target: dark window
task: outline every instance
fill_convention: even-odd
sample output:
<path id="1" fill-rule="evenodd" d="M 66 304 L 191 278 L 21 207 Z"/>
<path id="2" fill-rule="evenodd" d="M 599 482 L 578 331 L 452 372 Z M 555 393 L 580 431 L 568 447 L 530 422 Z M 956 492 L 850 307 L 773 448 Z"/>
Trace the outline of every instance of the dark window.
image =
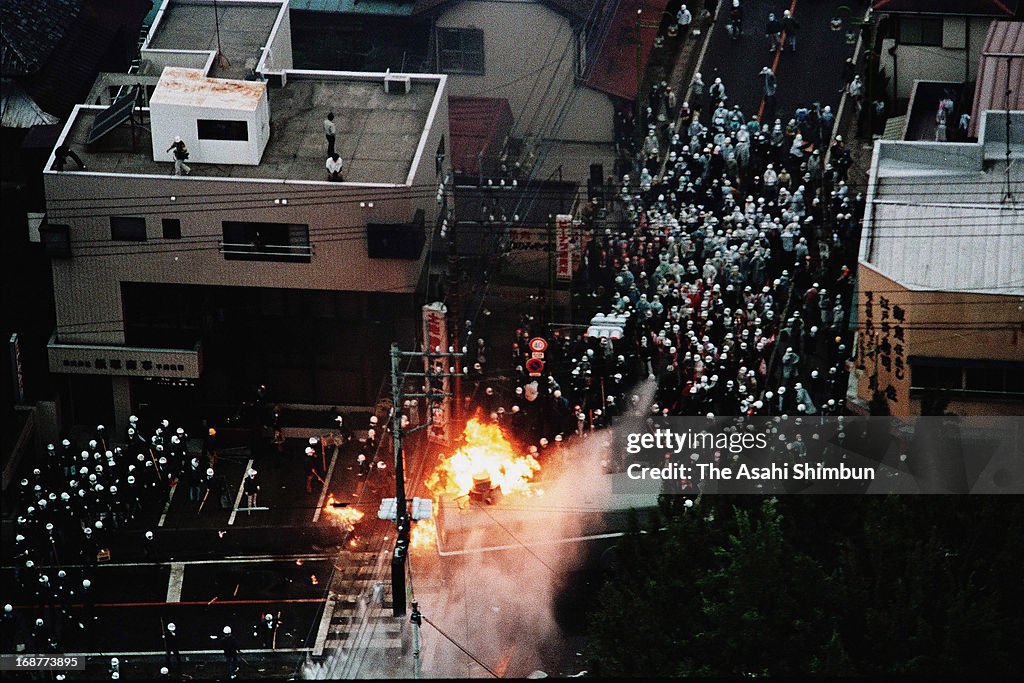
<path id="1" fill-rule="evenodd" d="M 995 391 L 999 392 L 1003 391 L 1004 385 L 1004 370 L 997 368 L 967 368 L 965 372 L 966 376 L 965 388 L 969 390 L 980 391 Z"/>
<path id="2" fill-rule="evenodd" d="M 246 222 L 224 221 L 222 251 L 226 260 L 310 262 L 311 256 L 308 225 L 258 222 Z"/>
<path id="3" fill-rule="evenodd" d="M 163 239 L 181 239 L 181 223 L 180 219 L 162 219 Z"/>
<path id="4" fill-rule="evenodd" d="M 460 73 L 482 75 L 485 71 L 484 48 L 484 38 L 483 31 L 479 29 L 439 28 L 438 33 L 439 68 L 444 73 Z"/>
<path id="5" fill-rule="evenodd" d="M 70 230 L 69 225 L 59 225 L 47 224 L 40 227 L 40 239 L 44 247 L 45 252 L 51 257 L 60 258 L 67 258 L 71 257 L 70 238 L 69 234 Z"/>
<path id="6" fill-rule="evenodd" d="M 146 241 L 147 237 L 146 232 L 146 223 L 144 218 L 140 217 L 130 217 L 110 216 L 111 232 L 111 239 L 115 240 L 132 241 Z"/>
<path id="7" fill-rule="evenodd" d="M 1011 393 L 1024 394 L 1024 366 L 1019 367 L 1007 370 L 1005 374 L 1005 383 L 1006 391 Z"/>
<path id="8" fill-rule="evenodd" d="M 901 17 L 899 21 L 899 31 L 898 42 L 905 45 L 942 46 L 943 30 L 943 21 L 941 17 Z"/>
<path id="9" fill-rule="evenodd" d="M 247 122 L 243 121 L 219 120 L 205 120 L 201 119 L 197 120 L 198 138 L 204 140 L 246 141 L 249 139 Z"/>
<path id="10" fill-rule="evenodd" d="M 911 384 L 913 388 L 934 389 L 962 389 L 962 381 L 963 369 L 958 367 L 947 367 L 920 365 L 914 364 L 912 368 Z"/>

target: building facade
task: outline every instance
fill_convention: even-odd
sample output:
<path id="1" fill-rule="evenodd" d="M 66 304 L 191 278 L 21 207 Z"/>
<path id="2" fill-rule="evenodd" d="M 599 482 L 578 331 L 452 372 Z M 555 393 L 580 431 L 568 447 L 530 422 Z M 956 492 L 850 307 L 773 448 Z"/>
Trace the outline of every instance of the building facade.
<path id="1" fill-rule="evenodd" d="M 1023 18 L 1024 5 L 1017 0 L 874 0 L 872 8 L 879 20 L 879 66 L 889 79 L 888 95 L 898 102 L 906 102 L 911 96 L 916 80 L 971 83 L 977 78 L 979 58 L 992 20 Z"/>
<path id="2" fill-rule="evenodd" d="M 278 402 L 363 405 L 374 402 L 387 368 L 387 346 L 394 341 L 415 344 L 429 243 L 439 214 L 439 189 L 449 171 L 444 152 L 448 135 L 446 77 L 426 74 L 395 78 L 382 73 L 296 71 L 281 52 L 289 43 L 276 32 L 286 26 L 287 2 L 219 2 L 215 18 L 212 4 L 166 1 L 152 29 L 149 42 L 173 45 L 174 26 L 181 27 L 179 50 L 188 55 L 185 66 L 174 65 L 169 47 L 159 64 L 161 76 L 148 107 L 95 140 L 111 109 L 78 105 L 58 140 L 78 152 L 87 168 L 46 169 L 47 225 L 43 236 L 52 254 L 57 326 L 49 347 L 51 370 L 64 376 L 61 395 L 69 421 L 112 420 L 120 426 L 134 410 L 235 403 L 263 383 Z M 336 148 L 344 164 L 341 182 L 328 180 L 325 116 L 334 113 Z M 250 43 L 210 44 L 214 22 L 230 36 L 230 21 L 246 27 Z M 176 176 L 170 147 L 178 136 L 190 150 L 188 175 Z M 209 52 L 196 70 L 194 55 Z M 276 45 L 273 61 L 266 46 Z"/>
<path id="3" fill-rule="evenodd" d="M 988 111 L 983 114 L 978 143 L 876 141 L 870 174 L 858 272 L 856 381 L 857 399 L 866 406 L 877 393 L 884 397 L 890 413 L 899 417 L 927 414 L 937 402 L 949 402 L 945 410 L 962 415 L 1020 415 L 1024 406 L 1024 251 L 1024 172 L 1019 161 L 1024 153 L 1024 112 L 1006 112 Z"/>

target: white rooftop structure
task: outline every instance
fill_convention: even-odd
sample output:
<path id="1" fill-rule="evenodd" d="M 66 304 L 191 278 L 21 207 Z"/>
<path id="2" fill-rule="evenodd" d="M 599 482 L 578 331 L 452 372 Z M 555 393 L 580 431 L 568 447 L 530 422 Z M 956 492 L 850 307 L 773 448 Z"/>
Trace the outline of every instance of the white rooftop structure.
<path id="1" fill-rule="evenodd" d="M 164 69 L 150 101 L 153 159 L 157 161 L 169 159 L 167 149 L 176 136 L 181 138 L 189 149 L 191 161 L 200 163 L 258 165 L 270 136 L 270 110 L 266 82 L 207 77 L 202 70 L 169 66 Z"/>
<path id="2" fill-rule="evenodd" d="M 1024 112 L 1010 112 L 1008 132 L 1006 112 L 986 111 L 982 122 L 978 143 L 877 141 L 870 171 L 860 262 L 912 290 L 955 291 L 1009 295 L 1024 295 Z"/>

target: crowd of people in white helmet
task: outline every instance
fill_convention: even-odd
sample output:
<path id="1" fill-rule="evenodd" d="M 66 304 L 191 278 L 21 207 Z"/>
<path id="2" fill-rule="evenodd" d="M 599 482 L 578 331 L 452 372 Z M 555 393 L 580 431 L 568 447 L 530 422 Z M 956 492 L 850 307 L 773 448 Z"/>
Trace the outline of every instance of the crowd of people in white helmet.
<path id="1" fill-rule="evenodd" d="M 18 603 L 34 606 L 32 615 L 5 605 L 5 613 L 10 615 L 10 624 L 5 627 L 4 652 L 20 646 L 39 653 L 58 651 L 66 628 L 87 629 L 92 620 L 90 596 L 91 580 L 97 562 L 109 557 L 109 535 L 113 529 L 139 535 L 137 547 L 151 559 L 156 539 L 154 533 L 141 525 L 147 511 L 155 510 L 166 503 L 171 483 L 187 481 L 192 500 L 199 500 L 207 490 L 215 490 L 224 483 L 213 471 L 214 449 L 205 446 L 202 453 L 189 453 L 189 433 L 165 419 L 147 429 L 133 415 L 122 439 L 115 439 L 102 424 L 76 444 L 69 438 L 47 445 L 44 460 L 16 485 L 15 532 L 13 554 Z M 85 605 L 73 610 L 70 605 Z"/>
<path id="2" fill-rule="evenodd" d="M 533 316 L 524 316 L 515 335 L 513 366 L 517 370 L 511 396 L 495 394 L 493 386 L 478 393 L 478 405 L 487 416 L 504 424 L 536 453 L 611 423 L 619 415 L 841 415 L 851 343 L 847 322 L 854 277 L 847 263 L 854 262 L 864 201 L 845 184 L 850 158 L 828 107 L 799 105 L 786 124 L 743 114 L 738 106 L 729 106 L 726 85 L 718 78 L 707 88 L 697 73 L 693 90 L 695 107 L 684 101 L 676 111 L 655 83 L 646 113 L 647 132 L 638 160 L 639 173 L 624 175 L 608 210 L 609 220 L 590 232 L 574 292 L 582 290 L 596 315 L 592 326 L 614 330 L 589 334 L 539 324 Z M 533 353 L 528 340 L 538 336 L 546 339 L 545 371 L 535 378 L 525 369 Z M 655 387 L 650 402 L 643 402 L 641 382 L 646 380 Z"/>

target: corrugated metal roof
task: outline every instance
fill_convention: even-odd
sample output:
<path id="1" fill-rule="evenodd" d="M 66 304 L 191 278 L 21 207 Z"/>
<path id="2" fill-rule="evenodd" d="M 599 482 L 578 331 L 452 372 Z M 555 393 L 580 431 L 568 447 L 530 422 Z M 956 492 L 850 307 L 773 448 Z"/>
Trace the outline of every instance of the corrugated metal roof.
<path id="1" fill-rule="evenodd" d="M 39 125 L 46 125 L 58 123 L 59 119 L 42 110 L 23 89 L 10 79 L 3 79 L 0 88 L 0 112 L 2 116 L 0 124 L 3 128 L 29 128 Z"/>
<path id="2" fill-rule="evenodd" d="M 449 97 L 450 156 L 453 170 L 458 174 L 479 174 L 481 159 L 486 170 L 496 168 L 502 145 L 512 126 L 513 118 L 508 100 L 503 98 L 465 97 Z"/>
<path id="3" fill-rule="evenodd" d="M 974 204 L 942 203 L 943 197 L 956 200 L 953 188 L 968 188 L 988 182 L 996 182 L 990 194 L 994 198 L 1002 196 L 998 179 L 979 176 L 934 177 L 931 185 L 918 178 L 906 178 L 889 186 L 892 198 L 873 202 L 873 213 L 866 217 L 864 259 L 885 275 L 910 288 L 945 291 L 967 290 L 1000 294 L 1024 295 L 1024 208 L 1010 203 Z M 905 194 L 911 182 L 915 193 L 925 193 L 935 199 L 925 203 L 898 199 L 901 192 Z M 1018 190 L 1024 190 L 1024 170 L 1014 180 Z"/>
<path id="4" fill-rule="evenodd" d="M 632 101 L 637 95 L 638 81 L 642 80 L 668 0 L 620 0 L 596 58 L 586 81 L 588 87 Z M 642 10 L 638 21 L 638 10 Z M 637 39 L 639 30 L 639 48 Z"/>
<path id="5" fill-rule="evenodd" d="M 1016 22 L 994 21 L 990 26 L 980 58 L 969 135 L 977 136 L 982 112 L 989 110 L 1024 110 L 1024 23 Z M 1012 92 L 1007 105 L 1007 82 Z M 1012 59 L 1004 55 L 1015 55 Z"/>

